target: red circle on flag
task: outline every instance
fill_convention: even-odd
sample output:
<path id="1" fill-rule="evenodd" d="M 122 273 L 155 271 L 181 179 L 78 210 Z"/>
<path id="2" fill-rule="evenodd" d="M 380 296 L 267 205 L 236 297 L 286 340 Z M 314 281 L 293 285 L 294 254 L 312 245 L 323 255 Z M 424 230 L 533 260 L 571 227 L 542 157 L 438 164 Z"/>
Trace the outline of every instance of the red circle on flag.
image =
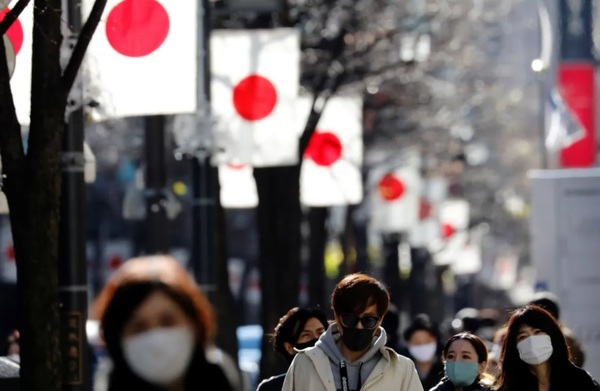
<path id="1" fill-rule="evenodd" d="M 343 147 L 341 142 L 335 134 L 331 132 L 327 132 L 315 131 L 312 136 L 305 152 L 305 156 L 314 161 L 318 166 L 329 166 L 339 160 L 342 154 Z"/>
<path id="2" fill-rule="evenodd" d="M 150 54 L 159 48 L 168 36 L 170 25 L 169 15 L 163 6 L 158 2 L 154 0 L 125 0 L 113 8 L 108 15 L 106 22 L 106 35 L 109 42 L 113 49 L 123 55 L 130 57 L 141 57 Z"/>
<path id="3" fill-rule="evenodd" d="M 234 87 L 233 94 L 233 103 L 236 111 L 241 117 L 249 121 L 255 121 L 260 120 L 268 116 L 273 110 L 277 102 L 277 93 L 273 84 L 267 78 L 254 74 L 243 79 Z"/>
<path id="4" fill-rule="evenodd" d="M 123 259 L 119 256 L 117 255 L 113 255 L 109 260 L 109 267 L 111 270 L 115 270 L 119 268 L 122 264 L 123 263 Z"/>
<path id="5" fill-rule="evenodd" d="M 442 237 L 445 239 L 447 239 L 454 235 L 454 234 L 456 231 L 456 230 L 453 225 L 452 225 L 449 223 L 446 223 L 442 224 Z"/>
<path id="6" fill-rule="evenodd" d="M 24 39 L 24 33 L 23 28 L 18 18 L 13 23 L 6 33 L 7 36 L 12 44 L 16 56 L 22 47 Z M 9 8 L 5 8 L 4 10 L 0 11 L 0 21 L 4 20 L 5 16 L 9 12 Z"/>
<path id="7" fill-rule="evenodd" d="M 381 197 L 386 201 L 394 201 L 400 199 L 403 195 L 405 191 L 405 187 L 402 181 L 398 178 L 392 174 L 386 174 L 380 181 L 378 185 L 378 191 Z"/>

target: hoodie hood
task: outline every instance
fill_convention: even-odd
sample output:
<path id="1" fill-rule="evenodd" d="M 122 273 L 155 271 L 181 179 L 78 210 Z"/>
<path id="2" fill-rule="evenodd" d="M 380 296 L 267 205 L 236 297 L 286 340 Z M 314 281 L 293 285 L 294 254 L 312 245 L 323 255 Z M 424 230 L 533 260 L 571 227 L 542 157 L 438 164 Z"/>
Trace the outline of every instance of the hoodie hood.
<path id="1" fill-rule="evenodd" d="M 324 334 L 322 334 L 316 343 L 315 347 L 323 350 L 329 359 L 336 386 L 336 389 L 341 389 L 340 362 L 345 361 L 347 368 L 349 385 L 351 390 L 360 389 L 360 387 L 366 380 L 383 354 L 379 350 L 384 347 L 387 341 L 386 331 L 380 326 L 375 332 L 370 347 L 359 359 L 351 363 L 347 362 L 336 344 L 341 337 L 338 323 L 332 323 Z"/>

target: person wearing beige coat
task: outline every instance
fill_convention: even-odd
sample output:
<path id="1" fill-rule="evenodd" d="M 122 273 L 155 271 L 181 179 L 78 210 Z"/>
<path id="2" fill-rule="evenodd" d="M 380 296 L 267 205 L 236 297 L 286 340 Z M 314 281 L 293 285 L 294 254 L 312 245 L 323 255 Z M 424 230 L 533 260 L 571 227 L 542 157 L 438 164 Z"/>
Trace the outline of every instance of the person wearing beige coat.
<path id="1" fill-rule="evenodd" d="M 385 331 L 381 326 L 381 322 L 389 306 L 389 292 L 386 286 L 374 278 L 361 273 L 347 275 L 336 287 L 332 295 L 332 305 L 335 321 L 319 339 L 315 346 L 298 351 L 286 374 L 282 391 L 424 391 L 413 362 L 385 345 L 387 338 Z"/>

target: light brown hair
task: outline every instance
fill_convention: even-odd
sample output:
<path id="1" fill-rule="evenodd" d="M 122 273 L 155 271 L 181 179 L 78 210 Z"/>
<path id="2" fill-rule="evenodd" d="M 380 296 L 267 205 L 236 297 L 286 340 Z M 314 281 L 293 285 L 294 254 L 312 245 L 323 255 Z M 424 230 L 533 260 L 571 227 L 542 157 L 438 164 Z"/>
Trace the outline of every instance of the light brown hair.
<path id="1" fill-rule="evenodd" d="M 133 258 L 127 261 L 113 274 L 96 299 L 91 310 L 91 317 L 100 321 L 103 330 L 105 318 L 108 308 L 114 304 L 115 295 L 126 287 L 137 285 L 155 285 L 157 289 L 165 290 L 180 297 L 184 301 L 189 302 L 190 314 L 193 318 L 194 323 L 198 325 L 198 338 L 200 343 L 206 343 L 214 337 L 216 330 L 214 313 L 211 304 L 187 270 L 173 257 L 166 255 L 156 255 Z"/>

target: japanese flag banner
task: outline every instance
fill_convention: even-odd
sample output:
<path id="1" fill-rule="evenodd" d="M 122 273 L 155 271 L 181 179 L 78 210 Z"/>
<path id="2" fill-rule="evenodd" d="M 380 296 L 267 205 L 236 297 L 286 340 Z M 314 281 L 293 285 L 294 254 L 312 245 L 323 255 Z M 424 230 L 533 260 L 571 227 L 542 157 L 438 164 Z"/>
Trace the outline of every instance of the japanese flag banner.
<path id="1" fill-rule="evenodd" d="M 250 164 L 254 167 L 261 167 L 291 165 L 298 163 L 298 129 L 294 125 L 295 105 L 299 87 L 300 63 L 300 39 L 298 30 L 290 28 L 278 28 L 265 30 L 214 30 L 211 34 L 211 99 L 212 111 L 217 121 L 215 136 L 219 149 L 215 157 L 216 163 Z"/>
<path id="2" fill-rule="evenodd" d="M 30 101 L 31 79 L 32 51 L 33 11 L 33 0 L 29 3 L 16 20 L 7 31 L 6 36 L 10 42 L 15 55 L 15 67 L 10 82 L 17 116 L 19 123 L 23 126 L 29 125 L 30 121 Z M 8 6 L 0 11 L 0 20 L 3 20 L 5 16 L 14 6 L 18 0 L 13 0 Z"/>
<path id="3" fill-rule="evenodd" d="M 446 199 L 448 190 L 448 180 L 442 176 L 430 176 L 423 179 L 423 184 L 418 208 L 419 214 L 419 220 L 417 224 L 410 229 L 408 236 L 408 242 L 415 247 L 427 247 L 432 253 L 441 247 L 442 241 L 440 219 L 440 209 L 442 202 Z"/>
<path id="4" fill-rule="evenodd" d="M 370 226 L 376 231 L 383 233 L 407 233 L 419 223 L 419 206 L 422 190 L 422 181 L 418 164 L 403 164 L 392 168 L 383 166 L 374 168 L 369 176 L 368 185 L 370 196 Z"/>
<path id="5" fill-rule="evenodd" d="M 360 203 L 363 197 L 362 174 L 363 147 L 362 136 L 363 124 L 362 119 L 363 105 L 362 98 L 358 96 L 334 96 L 327 101 L 316 129 L 310 140 L 303 157 L 300 179 L 300 195 L 302 204 L 308 206 L 329 206 L 355 204 Z M 310 110 L 311 98 L 299 99 L 299 126 L 303 129 Z"/>
<path id="6" fill-rule="evenodd" d="M 95 102 L 98 107 L 86 107 L 93 120 L 100 121 L 108 119 L 132 116 L 191 113 L 196 111 L 197 41 L 197 1 L 141 0 L 108 0 L 102 19 L 90 43 L 82 67 L 82 79 L 85 103 Z M 82 0 L 82 13 L 86 20 L 95 0 Z"/>
<path id="7" fill-rule="evenodd" d="M 258 204 L 258 195 L 252 167 L 248 165 L 223 164 L 218 166 L 218 171 L 220 187 L 220 195 L 221 205 L 225 208 L 255 208 Z"/>
<path id="8" fill-rule="evenodd" d="M 450 265 L 457 261 L 461 252 L 463 251 L 468 242 L 469 238 L 470 205 L 465 199 L 457 198 L 449 198 L 441 203 L 439 212 L 441 228 L 441 234 L 444 245 L 442 249 L 434 254 L 433 260 L 436 265 Z"/>

